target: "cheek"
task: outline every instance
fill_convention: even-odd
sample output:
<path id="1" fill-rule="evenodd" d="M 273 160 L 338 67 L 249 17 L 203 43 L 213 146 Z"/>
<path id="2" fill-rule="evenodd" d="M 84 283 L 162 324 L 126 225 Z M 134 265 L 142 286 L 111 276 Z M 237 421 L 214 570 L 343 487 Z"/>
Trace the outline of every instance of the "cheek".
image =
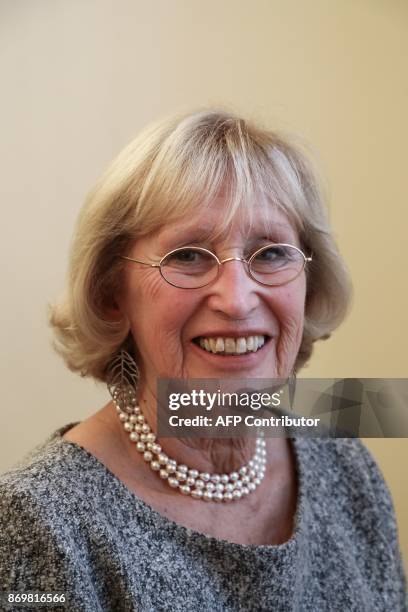
<path id="1" fill-rule="evenodd" d="M 194 311 L 196 299 L 191 294 L 182 292 L 166 283 L 156 270 L 148 270 L 143 275 L 139 274 L 138 283 L 129 284 L 126 299 L 126 312 L 136 344 L 137 344 L 144 353 L 152 343 L 156 346 L 167 346 L 169 351 L 173 353 L 181 348 L 181 339 L 184 326 Z"/>
<path id="2" fill-rule="evenodd" d="M 282 287 L 275 303 L 274 311 L 279 323 L 279 330 L 280 340 L 287 345 L 298 348 L 303 334 L 305 299 L 305 291 L 304 282 L 297 287 Z"/>

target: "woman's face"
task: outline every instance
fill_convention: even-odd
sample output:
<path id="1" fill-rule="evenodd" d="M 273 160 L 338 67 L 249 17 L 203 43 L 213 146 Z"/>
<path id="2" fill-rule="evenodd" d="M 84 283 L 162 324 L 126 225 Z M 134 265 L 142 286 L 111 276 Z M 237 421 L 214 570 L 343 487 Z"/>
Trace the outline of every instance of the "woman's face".
<path id="1" fill-rule="evenodd" d="M 171 286 L 161 276 L 158 269 L 131 262 L 126 263 L 124 292 L 118 302 L 122 314 L 128 318 L 137 349 L 143 378 L 150 388 L 155 388 L 156 378 L 267 378 L 288 376 L 292 370 L 299 348 L 303 331 L 306 284 L 304 272 L 293 281 L 283 286 L 270 287 L 259 284 L 248 276 L 245 264 L 239 261 L 231 261 L 222 265 L 218 278 L 209 285 L 198 289 L 182 289 Z M 270 242 L 282 242 L 299 246 L 299 240 L 296 232 L 284 214 L 272 206 L 261 205 L 250 230 L 244 215 L 234 221 L 225 235 L 213 242 L 201 237 L 217 232 L 217 224 L 223 213 L 223 201 L 220 197 L 211 207 L 202 210 L 184 220 L 170 223 L 152 234 L 137 240 L 127 256 L 147 262 L 158 262 L 165 253 L 182 246 L 199 246 L 213 251 L 220 260 L 230 257 L 248 257 L 258 248 Z M 240 350 L 253 347 L 250 351 L 237 355 L 214 353 L 200 346 L 200 339 L 206 339 L 220 348 L 220 339 L 233 338 L 246 338 L 246 344 L 240 341 Z M 254 352 L 254 336 L 263 337 L 265 343 Z"/>

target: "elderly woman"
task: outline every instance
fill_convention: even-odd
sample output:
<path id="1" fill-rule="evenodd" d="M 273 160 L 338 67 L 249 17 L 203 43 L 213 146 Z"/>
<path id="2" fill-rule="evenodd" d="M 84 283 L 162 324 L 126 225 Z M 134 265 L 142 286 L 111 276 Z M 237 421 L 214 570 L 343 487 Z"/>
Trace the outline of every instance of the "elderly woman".
<path id="1" fill-rule="evenodd" d="M 294 436 L 264 439 L 206 439 L 160 438 L 156 431 L 157 381 L 162 378 L 288 378 L 310 359 L 314 341 L 328 337 L 344 318 L 350 295 L 348 276 L 332 238 L 315 172 L 307 156 L 290 140 L 224 112 L 201 112 L 160 122 L 147 129 L 119 155 L 91 193 L 79 218 L 72 250 L 68 287 L 63 301 L 54 307 L 50 318 L 56 334 L 56 346 L 70 369 L 108 384 L 113 400 L 86 420 L 62 427 L 22 463 L 1 478 L 0 581 L 3 591 L 63 593 L 70 611 L 240 610 L 245 611 L 404 611 L 405 585 L 391 496 L 373 459 L 358 439 L 313 439 Z"/>

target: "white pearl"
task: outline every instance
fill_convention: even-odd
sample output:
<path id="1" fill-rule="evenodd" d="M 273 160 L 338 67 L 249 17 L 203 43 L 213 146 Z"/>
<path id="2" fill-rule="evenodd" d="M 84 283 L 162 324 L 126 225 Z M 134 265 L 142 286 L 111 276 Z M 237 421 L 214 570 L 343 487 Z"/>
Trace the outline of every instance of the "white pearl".
<path id="1" fill-rule="evenodd" d="M 213 496 L 211 491 L 205 490 L 202 497 L 205 501 L 211 501 Z"/>
<path id="2" fill-rule="evenodd" d="M 135 443 L 137 450 L 142 453 L 145 461 L 149 463 L 152 470 L 157 472 L 163 480 L 168 479 L 169 485 L 174 489 L 179 488 L 180 492 L 185 495 L 191 494 L 192 498 L 218 502 L 224 501 L 228 502 L 245 496 L 254 491 L 261 483 L 265 475 L 267 458 L 266 443 L 263 437 L 256 440 L 255 447 L 255 452 L 251 460 L 237 471 L 229 474 L 211 474 L 192 469 L 183 464 L 178 465 L 176 461 L 168 457 L 156 441 L 156 436 L 146 421 L 139 406 L 136 405 L 136 398 L 132 389 L 127 392 L 128 397 L 122 398 L 118 391 L 114 391 L 113 398 L 119 418 L 131 441 Z"/>
<path id="3" fill-rule="evenodd" d="M 196 499 L 200 499 L 203 497 L 203 493 L 201 489 L 193 489 L 191 492 L 191 496 Z"/>

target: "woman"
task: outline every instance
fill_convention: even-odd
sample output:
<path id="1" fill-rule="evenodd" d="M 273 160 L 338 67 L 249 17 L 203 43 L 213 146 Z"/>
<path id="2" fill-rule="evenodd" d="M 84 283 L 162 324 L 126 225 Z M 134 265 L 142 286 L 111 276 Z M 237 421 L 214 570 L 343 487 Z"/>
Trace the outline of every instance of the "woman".
<path id="1" fill-rule="evenodd" d="M 393 507 L 388 490 L 372 458 L 359 440 L 290 438 L 222 440 L 158 439 L 155 428 L 156 383 L 159 378 L 288 378 L 309 360 L 315 340 L 328 337 L 345 317 L 350 291 L 347 273 L 333 241 L 314 170 L 300 148 L 284 138 L 224 112 L 202 112 L 160 122 L 144 132 L 122 152 L 92 192 L 78 220 L 65 299 L 51 311 L 57 349 L 72 370 L 107 383 L 114 400 L 83 422 L 64 426 L 21 465 L 1 478 L 2 527 L 0 580 L 4 591 L 65 592 L 71 610 L 269 610 L 273 611 L 404 610 L 405 587 Z"/>

